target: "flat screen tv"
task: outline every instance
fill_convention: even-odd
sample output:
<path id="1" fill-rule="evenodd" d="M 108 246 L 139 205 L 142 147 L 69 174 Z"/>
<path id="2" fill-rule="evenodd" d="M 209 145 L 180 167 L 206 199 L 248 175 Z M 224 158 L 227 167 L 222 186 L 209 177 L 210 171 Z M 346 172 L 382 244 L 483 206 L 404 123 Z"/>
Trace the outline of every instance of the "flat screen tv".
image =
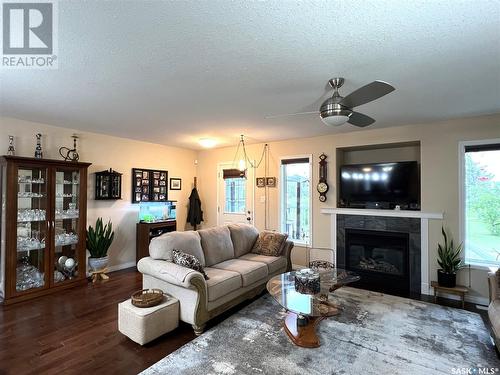
<path id="1" fill-rule="evenodd" d="M 420 209 L 420 181 L 419 166 L 416 161 L 406 161 L 404 162 L 393 162 L 370 164 L 346 165 L 341 166 L 340 171 L 340 206 L 345 207 L 372 208 L 386 208 L 391 209 L 398 205 L 403 209 Z"/>

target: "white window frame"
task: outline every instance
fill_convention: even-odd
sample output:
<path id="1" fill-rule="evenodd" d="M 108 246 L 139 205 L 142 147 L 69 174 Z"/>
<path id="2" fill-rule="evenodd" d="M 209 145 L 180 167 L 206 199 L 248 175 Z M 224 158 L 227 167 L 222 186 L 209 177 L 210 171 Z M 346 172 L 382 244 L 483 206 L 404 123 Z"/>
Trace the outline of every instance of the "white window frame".
<path id="1" fill-rule="evenodd" d="M 459 172 L 458 175 L 459 199 L 459 234 L 460 240 L 464 245 L 462 257 L 466 265 L 467 265 L 474 269 L 487 270 L 491 270 L 492 268 L 485 265 L 471 262 L 466 262 L 465 255 L 466 251 L 465 244 L 466 227 L 465 198 L 465 150 L 467 146 L 476 146 L 494 144 L 500 143 L 500 138 L 496 138 L 490 139 L 464 141 L 460 141 L 458 147 Z"/>
<path id="2" fill-rule="evenodd" d="M 310 207 L 309 212 L 309 221 L 310 225 L 309 242 L 305 241 L 293 240 L 294 244 L 297 245 L 307 247 L 311 247 L 313 243 L 313 190 L 314 186 L 313 181 L 313 169 L 312 165 L 313 155 L 311 154 L 298 154 L 300 155 L 283 156 L 279 158 L 279 178 L 278 183 L 279 205 L 279 227 L 281 232 L 284 233 L 283 222 L 283 209 L 284 205 L 283 188 L 283 180 L 284 182 L 283 173 L 282 160 L 294 159 L 298 159 L 309 158 L 310 189 L 310 193 L 309 202 Z"/>

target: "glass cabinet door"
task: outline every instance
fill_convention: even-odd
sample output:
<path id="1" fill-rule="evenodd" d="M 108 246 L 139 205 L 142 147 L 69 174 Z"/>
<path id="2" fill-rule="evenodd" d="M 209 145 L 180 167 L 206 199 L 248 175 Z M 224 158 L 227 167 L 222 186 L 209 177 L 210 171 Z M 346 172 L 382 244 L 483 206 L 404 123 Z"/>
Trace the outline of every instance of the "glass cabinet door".
<path id="1" fill-rule="evenodd" d="M 55 207 L 54 238 L 53 281 L 55 285 L 71 280 L 79 276 L 79 266 L 78 262 L 80 247 L 80 241 L 84 241 L 80 228 L 80 174 L 78 169 L 62 169 L 56 168 L 55 173 Z"/>
<path id="2" fill-rule="evenodd" d="M 15 288 L 16 292 L 22 292 L 46 286 L 48 279 L 46 273 L 46 263 L 48 260 L 48 247 L 46 247 L 49 227 L 48 222 L 48 193 L 47 186 L 48 172 L 47 168 L 41 167 L 30 167 L 18 166 L 17 171 L 17 247 L 16 279 Z"/>

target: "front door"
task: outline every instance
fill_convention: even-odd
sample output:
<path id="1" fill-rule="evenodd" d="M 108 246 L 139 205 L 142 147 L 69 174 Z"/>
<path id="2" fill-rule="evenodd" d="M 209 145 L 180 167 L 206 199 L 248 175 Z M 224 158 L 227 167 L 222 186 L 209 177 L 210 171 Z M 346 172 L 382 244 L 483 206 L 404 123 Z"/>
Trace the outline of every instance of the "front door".
<path id="1" fill-rule="evenodd" d="M 218 167 L 218 203 L 217 207 L 218 213 L 218 225 L 225 225 L 233 223 L 244 223 L 253 224 L 253 200 L 254 194 L 253 173 L 253 169 L 249 167 L 244 176 L 235 168 L 233 163 L 221 163 Z"/>

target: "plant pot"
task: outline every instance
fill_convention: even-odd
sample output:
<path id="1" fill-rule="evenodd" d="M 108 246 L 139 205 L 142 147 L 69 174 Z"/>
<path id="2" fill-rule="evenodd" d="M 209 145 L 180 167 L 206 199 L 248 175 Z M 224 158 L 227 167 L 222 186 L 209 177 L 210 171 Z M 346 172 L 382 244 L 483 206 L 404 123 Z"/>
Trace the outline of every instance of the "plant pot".
<path id="1" fill-rule="evenodd" d="M 443 287 L 445 287 L 452 288 L 456 286 L 456 273 L 449 274 L 444 272 L 440 269 L 438 271 L 438 284 Z"/>
<path id="2" fill-rule="evenodd" d="M 99 271 L 103 270 L 107 267 L 108 261 L 108 256 L 104 256 L 106 257 L 97 258 L 89 257 L 88 260 L 90 271 Z"/>

